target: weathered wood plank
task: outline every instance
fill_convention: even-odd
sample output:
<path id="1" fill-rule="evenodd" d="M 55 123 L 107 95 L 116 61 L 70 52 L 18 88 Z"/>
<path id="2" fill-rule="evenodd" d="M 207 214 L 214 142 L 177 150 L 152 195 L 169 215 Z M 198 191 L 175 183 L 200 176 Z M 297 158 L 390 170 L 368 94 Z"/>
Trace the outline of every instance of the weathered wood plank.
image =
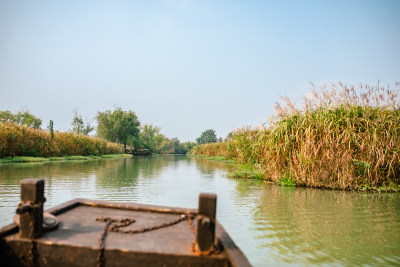
<path id="1" fill-rule="evenodd" d="M 45 200 L 44 193 L 44 179 L 25 179 L 21 181 L 21 201 L 20 205 L 17 210 L 18 213 L 20 213 L 20 221 L 19 234 L 21 238 L 28 238 L 30 239 L 39 237 L 42 235 L 43 213 L 43 204 Z"/>
<path id="2" fill-rule="evenodd" d="M 216 229 L 216 235 L 219 245 L 222 246 L 224 251 L 227 255 L 229 259 L 232 266 L 235 267 L 247 267 L 252 266 L 246 257 L 240 249 L 234 242 L 221 224 L 217 222 Z"/>
<path id="3" fill-rule="evenodd" d="M 197 219 L 197 228 L 196 237 L 197 247 L 200 251 L 205 252 L 214 250 L 215 232 L 215 225 L 216 219 L 215 221 L 216 211 L 216 200 L 217 198 L 215 194 L 208 194 L 202 193 L 199 197 L 199 207 Z"/>
<path id="4" fill-rule="evenodd" d="M 136 211 L 144 211 L 161 213 L 184 214 L 197 214 L 197 209 L 192 209 L 173 207 L 158 206 L 154 205 L 143 204 L 124 202 L 114 202 L 99 200 L 79 199 L 79 204 L 96 207 L 103 207 L 120 209 L 124 209 Z"/>
<path id="5" fill-rule="evenodd" d="M 215 257 L 191 255 L 186 255 L 170 254 L 147 252 L 124 251 L 113 249 L 109 249 L 105 251 L 104 260 L 105 266 L 110 267 L 141 266 L 217 266 L 230 266 L 229 260 L 225 257 Z M 63 244 L 54 244 L 38 243 L 37 246 L 37 262 L 38 266 L 77 267 L 96 266 L 97 260 L 97 249 L 88 247 L 74 247 Z M 10 244 L 16 254 L 22 254 L 29 250 L 29 242 L 17 242 Z M 26 261 L 15 259 L 8 265 L 1 266 L 11 266 L 9 265 L 19 266 L 28 265 Z"/>

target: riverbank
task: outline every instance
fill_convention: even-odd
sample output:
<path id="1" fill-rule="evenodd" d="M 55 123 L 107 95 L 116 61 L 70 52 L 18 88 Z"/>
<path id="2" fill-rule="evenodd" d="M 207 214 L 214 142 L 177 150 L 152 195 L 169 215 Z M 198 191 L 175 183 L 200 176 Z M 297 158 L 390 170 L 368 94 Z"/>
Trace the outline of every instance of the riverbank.
<path id="1" fill-rule="evenodd" d="M 108 155 L 90 156 L 76 156 L 54 157 L 23 157 L 25 156 L 19 157 L 14 157 L 0 158 L 0 164 L 11 163 L 23 163 L 44 162 L 57 161 L 78 160 L 97 160 L 101 159 L 120 158 L 129 158 L 133 156 L 130 154 L 106 154 Z"/>
<path id="2" fill-rule="evenodd" d="M 227 159 L 233 159 L 239 164 L 249 165 L 262 174 L 265 180 L 280 184 L 310 187 L 352 190 L 375 191 L 400 191 L 400 104 L 398 90 L 393 91 L 386 88 L 365 86 L 359 90 L 345 87 L 328 89 L 324 88 L 317 92 L 312 92 L 312 97 L 305 97 L 302 110 L 298 109 L 289 99 L 284 98 L 284 105 L 276 104 L 276 115 L 269 121 L 268 126 L 253 128 L 248 127 L 236 130 L 227 142 L 203 145 L 193 148 L 191 155 L 221 156 Z"/>

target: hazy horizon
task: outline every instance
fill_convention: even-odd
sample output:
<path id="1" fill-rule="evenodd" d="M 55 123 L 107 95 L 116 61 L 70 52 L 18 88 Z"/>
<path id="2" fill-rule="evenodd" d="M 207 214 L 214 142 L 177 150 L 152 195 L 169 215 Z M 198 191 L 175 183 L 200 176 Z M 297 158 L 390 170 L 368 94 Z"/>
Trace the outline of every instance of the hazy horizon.
<path id="1" fill-rule="evenodd" d="M 345 84 L 365 83 L 375 86 L 379 79 L 382 85 L 394 88 L 400 73 L 400 1 L 197 1 L 193 0 L 159 1 L 16 1 L 0 0 L 0 110 L 16 111 L 26 109 L 43 120 L 42 128 L 46 128 L 50 120 L 54 120 L 54 129 L 64 131 L 71 129 L 74 108 L 85 119 L 93 119 L 99 111 L 111 110 L 116 106 L 136 112 L 141 123 L 159 126 L 163 134 L 170 138 L 177 137 L 182 141 L 194 141 L 205 129 L 215 129 L 218 137 L 225 137 L 231 130 L 248 125 L 261 125 L 273 112 L 273 104 L 281 94 L 296 99 L 309 92 L 311 82 L 318 84 L 341 81 Z"/>

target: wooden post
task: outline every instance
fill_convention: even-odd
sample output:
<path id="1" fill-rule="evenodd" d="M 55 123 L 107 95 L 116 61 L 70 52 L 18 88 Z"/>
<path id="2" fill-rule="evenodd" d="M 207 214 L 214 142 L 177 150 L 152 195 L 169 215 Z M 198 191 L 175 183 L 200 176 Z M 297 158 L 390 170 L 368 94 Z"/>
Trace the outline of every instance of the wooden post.
<path id="1" fill-rule="evenodd" d="M 31 239 L 40 237 L 42 233 L 43 215 L 43 205 L 45 201 L 44 194 L 44 179 L 25 179 L 21 181 L 21 202 L 17 210 L 20 215 L 20 219 L 19 234 L 21 238 L 27 238 Z"/>
<path id="2" fill-rule="evenodd" d="M 217 196 L 214 194 L 209 194 L 201 193 L 199 197 L 199 204 L 197 224 L 196 240 L 198 248 L 201 252 L 214 251 L 215 227 L 216 223 L 215 219 L 216 215 L 216 202 Z"/>

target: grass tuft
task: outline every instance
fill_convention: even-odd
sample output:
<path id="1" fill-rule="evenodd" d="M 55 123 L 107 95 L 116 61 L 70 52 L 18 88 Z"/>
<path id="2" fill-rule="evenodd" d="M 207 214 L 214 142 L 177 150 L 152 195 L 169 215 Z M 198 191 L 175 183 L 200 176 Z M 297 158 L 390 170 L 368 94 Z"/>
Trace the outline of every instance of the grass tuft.
<path id="1" fill-rule="evenodd" d="M 235 171 L 231 173 L 228 174 L 228 177 L 233 178 L 237 178 L 254 179 L 263 179 L 264 177 L 262 173 L 257 172 L 253 170 L 238 170 L 240 171 Z"/>

